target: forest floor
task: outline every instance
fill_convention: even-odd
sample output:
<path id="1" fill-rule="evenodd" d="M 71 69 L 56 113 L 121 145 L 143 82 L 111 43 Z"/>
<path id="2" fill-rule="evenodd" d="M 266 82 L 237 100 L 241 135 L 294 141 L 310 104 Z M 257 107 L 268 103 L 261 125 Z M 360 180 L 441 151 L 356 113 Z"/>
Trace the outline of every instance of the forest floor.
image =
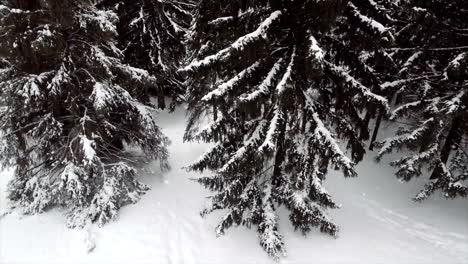
<path id="1" fill-rule="evenodd" d="M 5 196 L 5 186 L 12 173 L 8 171 L 0 172 L 0 263 L 100 263 L 159 263 L 273 263 L 259 246 L 255 231 L 241 227 L 229 229 L 225 236 L 216 238 L 214 229 L 221 215 L 217 212 L 202 219 L 199 214 L 209 193 L 191 179 L 199 175 L 185 171 L 182 167 L 199 157 L 207 148 L 207 144 L 186 143 L 182 141 L 185 114 L 183 109 L 178 109 L 175 114 L 161 113 L 157 119 L 163 130 L 173 141 L 170 149 L 172 170 L 161 174 L 157 162 L 145 164 L 141 170 L 141 180 L 153 188 L 136 204 L 121 208 L 118 219 L 101 228 L 93 225 L 81 230 L 66 229 L 63 211 L 56 209 L 39 215 L 25 216 L 14 210 L 6 214 L 8 206 Z M 370 157 L 358 166 L 359 178 L 345 179 L 338 173 L 332 172 L 327 178 L 326 187 L 342 207 L 329 213 L 340 226 L 340 234 L 336 239 L 315 231 L 305 237 L 294 230 L 288 220 L 287 213 L 283 208 L 280 212 L 281 221 L 280 229 L 285 236 L 287 255 L 280 263 L 361 263 L 377 264 L 381 263 L 418 264 L 441 263 L 449 264 L 468 263 L 468 201 L 460 199 L 448 201 L 437 194 L 421 204 L 410 200 L 424 184 L 420 180 L 405 184 L 398 182 L 386 160 L 377 165 Z M 87 239 L 96 244 L 95 248 L 87 254 Z"/>

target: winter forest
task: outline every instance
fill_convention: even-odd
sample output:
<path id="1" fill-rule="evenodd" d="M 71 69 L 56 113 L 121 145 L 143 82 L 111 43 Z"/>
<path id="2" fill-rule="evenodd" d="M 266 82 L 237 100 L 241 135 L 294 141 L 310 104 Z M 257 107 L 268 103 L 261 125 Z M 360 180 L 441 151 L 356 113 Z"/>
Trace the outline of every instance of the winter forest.
<path id="1" fill-rule="evenodd" d="M 468 0 L 13 0 L 0 0 L 0 263 L 419 263 L 468 263 L 468 42 Z"/>

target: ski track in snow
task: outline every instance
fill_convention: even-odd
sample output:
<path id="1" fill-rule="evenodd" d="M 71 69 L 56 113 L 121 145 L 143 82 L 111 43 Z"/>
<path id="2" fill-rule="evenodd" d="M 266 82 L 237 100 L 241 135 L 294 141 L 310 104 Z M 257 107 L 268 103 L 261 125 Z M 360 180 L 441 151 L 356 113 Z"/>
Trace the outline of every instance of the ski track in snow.
<path id="1" fill-rule="evenodd" d="M 407 216 L 388 209 L 382 208 L 375 200 L 367 200 L 367 204 L 364 205 L 368 215 L 383 224 L 389 229 L 395 232 L 401 232 L 411 238 L 430 244 L 435 248 L 446 252 L 457 258 L 462 262 L 468 256 L 468 240 L 467 236 L 451 232 L 445 232 L 436 227 L 414 219 Z"/>
<path id="2" fill-rule="evenodd" d="M 175 114 L 160 113 L 158 122 L 173 142 L 170 148 L 172 171 L 160 174 L 157 161 L 148 163 L 140 171 L 142 181 L 150 185 L 152 189 L 136 204 L 127 206 L 121 209 L 117 220 L 101 228 L 91 225 L 82 230 L 71 230 L 66 228 L 62 211 L 56 210 L 39 215 L 23 216 L 15 211 L 0 217 L 0 263 L 169 263 L 274 263 L 259 247 L 255 231 L 242 227 L 229 229 L 226 235 L 217 239 L 214 230 L 221 213 L 216 212 L 202 220 L 199 214 L 206 197 L 210 194 L 190 179 L 198 176 L 194 173 L 186 172 L 182 167 L 194 160 L 205 151 L 208 144 L 182 143 L 184 110 L 179 108 Z M 355 179 L 346 179 L 335 173 L 331 173 L 327 180 L 326 186 L 343 208 L 329 212 L 341 229 L 338 239 L 334 239 L 315 231 L 305 237 L 294 231 L 283 208 L 279 209 L 281 230 L 284 235 L 288 255 L 280 263 L 317 263 L 395 263 L 422 264 L 433 263 L 468 264 L 468 204 L 466 200 L 447 201 L 437 196 L 423 203 L 414 203 L 410 199 L 422 185 L 417 182 L 402 185 L 395 179 L 390 168 L 382 164 L 377 165 L 370 161 L 366 161 L 358 166 L 359 177 Z M 0 173 L 0 216 L 7 212 L 7 202 L 4 195 L 6 183 L 11 172 Z"/>

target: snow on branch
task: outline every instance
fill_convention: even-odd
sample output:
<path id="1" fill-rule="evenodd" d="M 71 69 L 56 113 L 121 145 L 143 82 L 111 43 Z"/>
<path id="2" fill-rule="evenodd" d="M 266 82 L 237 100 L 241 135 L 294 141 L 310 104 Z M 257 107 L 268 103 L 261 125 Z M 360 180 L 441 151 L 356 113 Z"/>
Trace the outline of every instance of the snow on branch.
<path id="1" fill-rule="evenodd" d="M 115 74 L 121 74 L 133 81 L 141 83 L 156 83 L 157 79 L 153 76 L 146 70 L 121 63 L 121 61 L 113 57 L 107 55 L 101 48 L 97 47 L 92 47 L 93 59 L 102 66 L 108 76 L 114 78 Z M 114 46 L 112 46 L 115 54 L 119 54 L 121 51 Z"/>
<path id="2" fill-rule="evenodd" d="M 411 102 L 398 107 L 394 110 L 393 111 L 389 119 L 391 120 L 395 120 L 400 117 L 406 114 L 412 112 L 410 111 L 416 109 L 421 106 L 422 102 L 423 101 L 414 101 L 416 102 Z"/>
<path id="3" fill-rule="evenodd" d="M 24 81 L 24 82 L 21 88 L 16 91 L 17 94 L 22 96 L 25 100 L 26 103 L 30 101 L 32 99 L 42 96 L 43 92 L 43 86 L 45 86 L 52 75 L 54 75 L 54 71 L 47 71 L 49 72 L 44 72 L 37 75 L 31 74 L 27 76 L 20 79 L 20 81 Z"/>
<path id="4" fill-rule="evenodd" d="M 86 173 L 84 169 L 79 167 L 72 163 L 68 163 L 66 167 L 63 170 L 60 177 L 62 181 L 62 187 L 66 189 L 67 193 L 71 195 L 72 198 L 78 200 L 80 204 L 85 204 L 84 197 L 86 197 L 86 187 L 84 183 L 83 183 L 81 179 Z"/>
<path id="5" fill-rule="evenodd" d="M 227 16 L 223 17 L 219 17 L 215 19 L 210 21 L 210 22 L 207 23 L 210 25 L 218 25 L 225 22 L 231 21 L 235 18 L 232 16 Z"/>
<path id="6" fill-rule="evenodd" d="M 117 35 L 116 25 L 118 18 L 117 14 L 109 10 L 105 11 L 99 10 L 91 10 L 87 12 L 82 12 L 78 17 L 80 25 L 83 29 L 91 29 L 96 26 L 103 32 L 108 32 Z"/>
<path id="7" fill-rule="evenodd" d="M 281 66 L 283 62 L 283 58 L 280 58 L 273 66 L 266 77 L 262 82 L 257 88 L 256 90 L 249 94 L 244 94 L 240 96 L 240 101 L 243 102 L 251 102 L 255 100 L 260 96 L 269 94 L 274 81 L 281 68 Z"/>
<path id="8" fill-rule="evenodd" d="M 368 88 L 355 79 L 345 71 L 345 69 L 338 67 L 331 63 L 325 61 L 325 64 L 331 72 L 334 75 L 344 82 L 348 87 L 364 96 L 368 101 L 373 102 L 382 106 L 389 113 L 389 106 L 388 101 L 385 97 L 375 94 Z"/>
<path id="9" fill-rule="evenodd" d="M 260 139 L 262 135 L 261 131 L 265 128 L 266 124 L 266 122 L 267 121 L 263 120 L 259 122 L 258 123 L 254 131 L 250 137 L 244 144 L 244 145 L 235 152 L 230 158 L 218 171 L 218 173 L 225 173 L 235 168 L 236 164 L 244 158 L 246 154 L 248 154 L 250 150 L 257 146 Z"/>
<path id="10" fill-rule="evenodd" d="M 461 66 L 462 65 L 462 61 L 468 56 L 468 52 L 462 52 L 449 63 L 449 67 L 452 67 L 457 68 Z"/>
<path id="11" fill-rule="evenodd" d="M 429 118 L 422 123 L 420 127 L 414 130 L 410 133 L 408 133 L 389 138 L 378 145 L 380 145 L 380 149 L 377 155 L 377 160 L 381 159 L 382 156 L 386 154 L 391 152 L 395 147 L 399 147 L 405 144 L 415 142 L 423 136 L 429 131 L 431 130 L 431 125 L 435 122 L 435 118 Z"/>
<path id="12" fill-rule="evenodd" d="M 122 206 L 129 203 L 136 203 L 142 194 L 149 190 L 149 187 L 139 182 L 135 179 L 136 169 L 122 162 L 115 164 L 110 164 L 103 173 L 104 181 L 98 193 L 94 196 L 88 213 L 92 218 L 97 219 L 99 226 L 102 226 L 117 216 L 117 210 Z"/>
<path id="13" fill-rule="evenodd" d="M 212 198 L 208 205 L 201 213 L 202 216 L 221 208 L 225 208 L 229 206 L 229 212 L 225 214 L 225 215 L 217 226 L 215 230 L 217 236 L 224 235 L 226 229 L 230 228 L 233 224 L 238 225 L 243 224 L 241 216 L 248 207 L 257 188 L 256 183 L 257 179 L 252 179 L 246 184 L 242 179 L 237 179 L 221 187 L 223 189 Z M 230 207 L 227 202 L 232 200 L 236 200 L 236 202 Z"/>
<path id="14" fill-rule="evenodd" d="M 467 68 L 468 60 L 468 52 L 463 52 L 459 54 L 454 58 L 454 59 L 449 62 L 447 66 L 444 70 L 443 77 L 444 75 L 444 80 L 453 79 L 459 79 L 463 71 Z"/>
<path id="15" fill-rule="evenodd" d="M 243 36 L 238 39 L 228 47 L 224 49 L 213 55 L 208 56 L 201 60 L 194 61 L 181 70 L 185 72 L 194 71 L 201 67 L 205 67 L 217 62 L 225 61 L 231 56 L 234 51 L 242 50 L 253 43 L 261 39 L 266 39 L 268 31 L 271 26 L 282 15 L 281 11 L 274 11 L 268 18 L 264 20 L 256 30 L 248 34 Z"/>
<path id="16" fill-rule="evenodd" d="M 93 88 L 93 91 L 91 95 L 91 100 L 93 101 L 95 109 L 100 110 L 110 107 L 116 106 L 122 104 L 120 103 L 128 104 L 134 100 L 128 92 L 122 88 L 116 86 L 112 87 L 104 83 L 96 82 Z"/>
<path id="17" fill-rule="evenodd" d="M 226 117 L 220 112 L 218 117 L 216 120 L 212 121 L 200 129 L 192 136 L 191 135 L 191 139 L 199 141 L 202 140 L 207 140 L 213 136 L 213 134 L 217 132 L 222 126 L 226 120 Z"/>
<path id="18" fill-rule="evenodd" d="M 463 104 L 463 97 L 464 97 L 468 96 L 468 95 L 465 90 L 463 90 L 459 92 L 459 93 L 449 100 L 445 101 L 444 104 L 445 104 L 444 111 L 447 114 L 452 114 L 462 109 L 463 109 L 464 105 Z"/>
<path id="19" fill-rule="evenodd" d="M 114 66 L 116 66 L 122 74 L 124 74 L 130 79 L 136 82 L 143 83 L 148 83 L 153 84 L 157 82 L 157 78 L 152 75 L 146 70 L 139 68 L 133 67 L 129 65 L 122 64 L 118 64 Z"/>
<path id="20" fill-rule="evenodd" d="M 313 58 L 313 61 L 321 65 L 324 59 L 325 54 L 324 53 L 323 49 L 319 46 L 317 41 L 314 36 L 310 35 L 309 39 L 310 43 L 309 52 L 309 56 Z"/>
<path id="21" fill-rule="evenodd" d="M 71 79 L 67 70 L 64 64 L 63 63 L 57 71 L 56 71 L 54 76 L 47 86 L 47 89 L 51 91 L 52 94 L 58 94 L 60 91 L 63 84 L 71 81 Z"/>
<path id="22" fill-rule="evenodd" d="M 326 128 L 319 116 L 315 111 L 312 115 L 313 120 L 316 126 L 313 135 L 314 138 L 319 144 L 328 149 L 333 159 L 334 163 L 340 166 L 344 173 L 346 177 L 351 177 L 356 176 L 356 172 L 354 170 L 354 163 L 343 153 L 335 139 L 332 135 L 330 131 Z"/>
<path id="23" fill-rule="evenodd" d="M 292 77 L 292 68 L 294 67 L 296 56 L 296 48 L 294 48 L 290 61 L 283 76 L 281 80 L 278 84 L 276 88 L 277 94 L 280 96 L 285 92 L 288 87 L 288 85 L 292 80 L 291 75 Z"/>
<path id="24" fill-rule="evenodd" d="M 178 23 L 179 22 L 174 21 L 174 20 L 167 12 L 163 12 L 164 15 L 167 20 L 168 20 L 172 27 L 174 31 L 174 32 L 179 33 L 183 33 L 187 31 L 186 28 L 185 28 Z"/>
<path id="25" fill-rule="evenodd" d="M 2 4 L 0 4 L 0 15 L 6 15 L 10 13 L 19 14 L 30 14 L 35 12 L 37 11 L 32 11 L 15 8 L 11 8 Z M 42 10 L 38 10 L 38 12 L 44 11 Z"/>
<path id="26" fill-rule="evenodd" d="M 233 21 L 235 17 L 236 16 L 227 16 L 223 17 L 219 17 L 215 19 L 208 22 L 208 25 L 212 25 L 217 26 L 221 25 L 227 22 Z M 257 9 L 250 8 L 241 13 L 240 9 L 239 12 L 236 17 L 238 19 L 240 19 L 246 16 L 248 16 L 255 12 L 256 11 L 258 11 L 258 9 Z M 259 9 L 263 9 L 264 8 L 259 8 Z"/>
<path id="27" fill-rule="evenodd" d="M 289 203 L 292 205 L 293 209 L 290 215 L 290 219 L 294 226 L 302 231 L 303 234 L 306 234 L 311 231 L 311 226 L 319 226 L 321 232 L 336 236 L 338 232 L 338 228 L 326 214 L 320 205 L 310 199 L 307 192 L 302 191 L 294 191 L 290 196 Z"/>
<path id="28" fill-rule="evenodd" d="M 320 172 L 320 167 L 315 164 L 315 166 L 310 177 L 310 189 L 308 193 L 313 192 L 316 194 L 321 205 L 330 208 L 339 208 L 340 206 L 338 205 L 333 201 L 331 196 L 323 185 L 322 180 L 319 176 Z"/>
<path id="29" fill-rule="evenodd" d="M 384 90 L 393 89 L 401 87 L 406 84 L 409 83 L 417 81 L 424 80 L 430 78 L 439 77 L 439 75 L 432 75 L 428 76 L 424 76 L 412 78 L 396 80 L 394 81 L 388 81 L 384 83 L 381 86 L 381 88 L 384 92 Z"/>
<path id="30" fill-rule="evenodd" d="M 278 231 L 278 217 L 275 210 L 272 200 L 272 190 L 271 184 L 267 184 L 264 189 L 263 193 L 261 213 L 261 221 L 258 227 L 259 236 L 260 244 L 270 256 L 277 260 L 284 254 L 284 244 L 282 240 L 282 237 Z"/>
<path id="31" fill-rule="evenodd" d="M 440 169 L 440 174 L 438 178 L 433 180 L 424 187 L 424 189 L 419 192 L 414 199 L 414 200 L 419 202 L 424 200 L 428 198 L 434 192 L 439 189 L 443 191 L 445 198 L 454 198 L 458 196 L 463 197 L 467 197 L 468 193 L 468 187 L 464 185 L 460 181 L 456 180 L 443 162 L 439 161 L 437 165 L 436 164 L 436 169 Z"/>
<path id="32" fill-rule="evenodd" d="M 83 155 L 83 162 L 85 166 L 93 165 L 95 162 L 97 158 L 96 151 L 96 146 L 95 141 L 88 138 L 84 135 L 79 135 L 80 143 Z"/>
<path id="33" fill-rule="evenodd" d="M 10 12 L 10 8 L 9 8 L 6 6 L 2 4 L 0 4 L 0 12 Z"/>
<path id="34" fill-rule="evenodd" d="M 193 170 L 202 171 L 208 168 L 212 168 L 211 164 L 212 160 L 218 158 L 222 156 L 225 150 L 225 148 L 222 143 L 218 143 L 209 149 L 199 157 L 196 161 L 192 162 L 190 166 L 188 166 L 188 170 Z"/>
<path id="35" fill-rule="evenodd" d="M 398 168 L 396 175 L 398 178 L 404 181 L 410 181 L 413 177 L 421 175 L 421 171 L 422 163 L 429 161 L 435 157 L 438 153 L 439 149 L 439 143 L 434 143 L 426 150 L 422 152 L 412 156 L 405 156 L 395 161 L 391 161 L 391 165 Z"/>
<path id="36" fill-rule="evenodd" d="M 142 5 L 139 12 L 138 11 L 138 16 L 134 18 L 134 19 L 130 21 L 129 25 L 130 27 L 134 27 L 136 25 L 140 22 L 143 21 L 146 15 L 144 12 L 144 9 Z M 146 27 L 144 23 L 142 23 L 143 25 L 143 33 L 146 33 Z"/>
<path id="37" fill-rule="evenodd" d="M 97 63 L 99 63 L 106 72 L 107 75 L 112 76 L 113 76 L 113 74 L 111 70 L 116 64 L 119 64 L 118 60 L 114 58 L 107 56 L 103 50 L 98 47 L 93 46 L 92 48 L 93 58 Z"/>
<path id="38" fill-rule="evenodd" d="M 215 89 L 206 95 L 200 100 L 204 101 L 210 101 L 221 97 L 238 85 L 244 80 L 250 76 L 259 68 L 260 64 L 258 61 L 253 64 L 247 68 L 242 71 L 237 75 L 233 78 L 224 83 L 223 83 Z"/>
<path id="39" fill-rule="evenodd" d="M 257 149 L 260 153 L 274 150 L 275 145 L 274 141 L 278 132 L 278 127 L 280 122 L 284 119 L 283 114 L 283 112 L 279 109 L 278 105 L 274 111 L 274 115 L 271 121 L 270 122 L 269 128 L 265 137 L 265 139 L 261 146 Z"/>
<path id="40" fill-rule="evenodd" d="M 416 60 L 423 55 L 423 53 L 422 51 L 418 51 L 416 52 L 408 58 L 406 62 L 404 63 L 403 67 L 399 72 L 400 74 L 408 70 L 409 66 L 410 68 Z"/>
<path id="41" fill-rule="evenodd" d="M 191 16 L 192 14 L 188 9 L 195 8 L 196 5 L 195 2 L 191 1 L 184 1 L 160 0 L 158 1 L 165 4 L 169 4 L 170 8 L 171 7 L 178 12 L 184 14 L 188 16 Z"/>
<path id="42" fill-rule="evenodd" d="M 130 104 L 137 112 L 142 125 L 145 129 L 145 130 L 148 135 L 152 133 L 159 134 L 156 130 L 158 130 L 159 129 L 154 129 L 157 127 L 154 121 L 154 116 L 156 112 L 157 112 L 155 108 L 150 106 L 145 105 L 135 100 L 130 102 Z"/>
<path id="43" fill-rule="evenodd" d="M 24 188 L 24 193 L 31 193 L 31 200 L 28 201 L 24 200 L 20 200 L 20 204 L 24 207 L 22 209 L 25 214 L 43 212 L 53 201 L 53 197 L 50 183 L 42 177 L 34 176 L 26 180 Z"/>
<path id="44" fill-rule="evenodd" d="M 366 16 L 362 14 L 361 13 L 358 9 L 352 2 L 348 2 L 348 7 L 350 7 L 352 14 L 364 25 L 370 28 L 372 31 L 377 33 L 382 36 L 389 41 L 393 41 L 394 40 L 394 36 L 390 33 L 389 29 L 387 28 L 379 22 Z"/>

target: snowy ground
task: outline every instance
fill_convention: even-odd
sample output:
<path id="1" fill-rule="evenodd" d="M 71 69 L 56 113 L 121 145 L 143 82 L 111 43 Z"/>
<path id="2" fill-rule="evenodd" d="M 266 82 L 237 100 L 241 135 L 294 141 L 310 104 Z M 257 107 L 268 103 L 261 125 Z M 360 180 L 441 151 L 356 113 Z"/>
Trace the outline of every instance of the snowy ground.
<path id="1" fill-rule="evenodd" d="M 142 181 L 153 187 L 137 204 L 124 207 L 120 212 L 119 219 L 101 228 L 92 226 L 84 230 L 72 230 L 65 228 L 63 212 L 56 210 L 39 215 L 25 216 L 13 212 L 0 218 L 0 263 L 172 263 L 272 263 L 258 244 L 255 232 L 240 228 L 229 230 L 225 236 L 216 238 L 214 229 L 220 214 L 211 215 L 203 220 L 198 214 L 208 193 L 189 179 L 198 175 L 188 173 L 181 168 L 204 152 L 207 146 L 202 144 L 184 144 L 182 140 L 184 112 L 180 109 L 175 115 L 161 114 L 158 120 L 173 143 L 170 149 L 172 170 L 164 175 L 160 173 L 155 163 L 147 164 L 142 171 Z M 281 226 L 289 254 L 280 263 L 393 263 L 423 264 L 432 263 L 468 263 L 468 200 L 447 201 L 437 196 L 421 204 L 414 203 L 409 199 L 421 188 L 421 183 L 400 184 L 392 174 L 392 170 L 384 163 L 378 165 L 370 160 L 359 165 L 359 178 L 348 180 L 332 173 L 327 180 L 327 187 L 343 208 L 329 212 L 341 227 L 340 237 L 336 239 L 315 232 L 305 237 L 294 231 L 288 222 L 286 214 L 282 214 Z M 10 171 L 0 173 L 0 215 L 8 208 L 4 193 Z M 90 254 L 86 253 L 85 237 L 95 240 L 96 248 Z"/>

